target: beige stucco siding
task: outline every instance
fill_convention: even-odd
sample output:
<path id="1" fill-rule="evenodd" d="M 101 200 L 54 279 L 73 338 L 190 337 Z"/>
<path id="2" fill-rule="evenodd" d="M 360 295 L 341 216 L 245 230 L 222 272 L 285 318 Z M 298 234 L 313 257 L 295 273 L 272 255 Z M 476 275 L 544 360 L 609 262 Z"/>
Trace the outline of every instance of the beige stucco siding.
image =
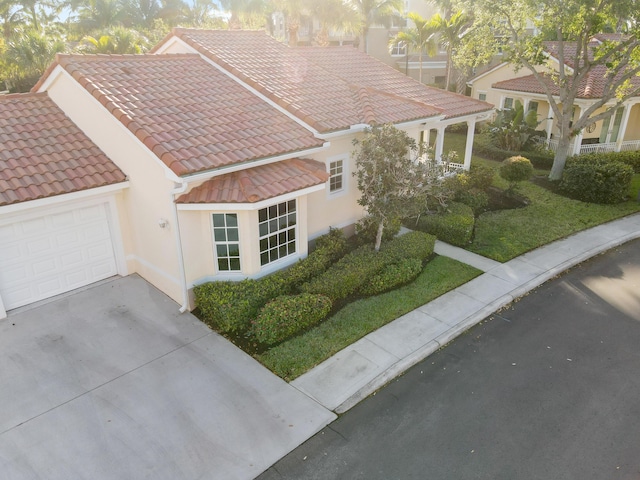
<path id="1" fill-rule="evenodd" d="M 126 174 L 130 182 L 130 187 L 123 195 L 123 201 L 119 209 L 122 217 L 121 228 L 128 270 L 132 273 L 137 272 L 178 302 L 183 302 L 177 249 L 173 229 L 173 214 L 170 193 L 175 184 L 165 176 L 167 171 L 156 156 L 152 153 L 119 122 L 92 96 L 74 80 L 63 72 L 46 88 L 50 97 L 99 148 Z M 167 228 L 159 228 L 160 219 L 168 221 Z"/>

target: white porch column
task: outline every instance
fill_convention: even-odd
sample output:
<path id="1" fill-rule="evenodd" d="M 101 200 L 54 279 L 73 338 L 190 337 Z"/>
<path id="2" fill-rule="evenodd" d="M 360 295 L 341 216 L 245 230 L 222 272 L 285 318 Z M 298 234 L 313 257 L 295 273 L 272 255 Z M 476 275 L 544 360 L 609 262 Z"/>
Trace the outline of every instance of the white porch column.
<path id="1" fill-rule="evenodd" d="M 445 127 L 438 127 L 436 130 L 437 132 L 435 148 L 435 152 L 434 156 L 436 161 L 440 161 L 442 159 L 444 140 L 444 135 Z"/>
<path id="2" fill-rule="evenodd" d="M 431 129 L 426 129 L 424 130 L 423 131 L 423 141 L 425 145 L 426 146 L 428 147 L 430 143 L 430 137 Z"/>
<path id="3" fill-rule="evenodd" d="M 631 104 L 626 104 L 628 105 L 624 105 L 624 109 L 623 116 L 620 127 L 619 128 L 618 133 L 615 150 L 618 153 L 621 149 L 622 144 L 625 135 L 632 106 Z"/>
<path id="4" fill-rule="evenodd" d="M 552 110 L 550 104 L 549 106 L 549 110 L 548 117 L 546 121 L 547 142 L 548 141 L 550 141 L 552 132 L 554 116 L 553 110 Z"/>
<path id="5" fill-rule="evenodd" d="M 583 132 L 581 129 L 574 139 L 573 150 L 573 154 L 576 155 L 580 154 L 581 147 L 583 136 Z"/>
<path id="6" fill-rule="evenodd" d="M 0 298 L 0 320 L 3 319 L 7 318 L 6 309 L 5 311 L 1 295 Z"/>
<path id="7" fill-rule="evenodd" d="M 476 120 L 475 118 L 467 121 L 467 126 L 468 128 L 466 141 L 464 161 L 464 170 L 469 171 L 471 166 L 471 161 L 475 128 Z"/>

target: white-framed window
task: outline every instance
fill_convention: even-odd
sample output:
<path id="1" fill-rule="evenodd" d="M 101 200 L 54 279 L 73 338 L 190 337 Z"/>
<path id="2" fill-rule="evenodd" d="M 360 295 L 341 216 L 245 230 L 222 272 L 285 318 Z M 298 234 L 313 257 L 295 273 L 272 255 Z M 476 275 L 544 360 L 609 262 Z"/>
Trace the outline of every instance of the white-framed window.
<path id="1" fill-rule="evenodd" d="M 536 112 L 537 113 L 539 105 L 540 104 L 536 101 L 530 101 L 528 104 L 528 110 L 526 111 L 530 111 L 532 110 Z"/>
<path id="2" fill-rule="evenodd" d="M 212 216 L 215 251 L 215 255 L 218 271 L 241 271 L 240 256 L 240 248 L 239 231 L 237 214 L 233 213 L 214 213 Z"/>
<path id="3" fill-rule="evenodd" d="M 503 101 L 503 109 L 507 110 L 508 109 L 512 109 L 514 104 L 514 99 L 510 97 L 505 97 Z"/>
<path id="4" fill-rule="evenodd" d="M 344 177 L 345 169 L 345 163 L 344 159 L 338 159 L 329 163 L 329 171 L 330 175 L 329 182 L 329 193 L 335 193 L 343 191 L 345 186 L 345 181 Z"/>
<path id="5" fill-rule="evenodd" d="M 478 99 L 482 101 L 486 101 L 487 96 L 486 92 L 478 92 Z"/>
<path id="6" fill-rule="evenodd" d="M 405 56 L 407 51 L 406 48 L 406 43 L 402 41 L 398 41 L 393 44 L 390 51 L 391 56 Z"/>
<path id="7" fill-rule="evenodd" d="M 259 230 L 260 260 L 261 265 L 263 266 L 285 257 L 296 253 L 297 208 L 295 199 L 258 210 Z"/>

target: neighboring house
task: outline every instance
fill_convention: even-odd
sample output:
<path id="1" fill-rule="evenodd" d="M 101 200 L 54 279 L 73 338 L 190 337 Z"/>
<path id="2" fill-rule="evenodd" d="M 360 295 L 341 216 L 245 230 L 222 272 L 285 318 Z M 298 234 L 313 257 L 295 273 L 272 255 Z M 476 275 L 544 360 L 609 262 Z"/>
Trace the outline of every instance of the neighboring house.
<path id="1" fill-rule="evenodd" d="M 418 140 L 436 130 L 436 153 L 442 155 L 445 126 L 465 121 L 470 131 L 464 165 L 469 166 L 475 123 L 491 114 L 491 104 L 424 86 L 352 48 L 289 48 L 261 32 L 176 30 L 148 55 L 59 55 L 30 94 L 0 97 L 0 124 L 8 133 L 0 148 L 0 299 L 4 302 L 0 317 L 8 310 L 114 275 L 137 273 L 178 302 L 183 311 L 193 307 L 190 292 L 194 285 L 210 280 L 255 278 L 285 267 L 307 255 L 309 242 L 332 227 L 349 229 L 363 214 L 352 172 L 352 142 L 371 124 L 393 123 Z M 67 225 L 78 225 L 76 257 L 68 257 Z M 66 273 L 65 264 L 73 261 L 90 272 L 83 276 Z M 107 250 L 106 266 L 91 261 L 100 249 Z M 100 248 L 93 249 L 93 237 L 102 231 Z M 32 291 L 16 295 L 19 282 Z M 24 117 L 20 123 L 14 119 L 16 109 Z M 85 225 L 92 218 L 99 225 Z"/>
<path id="2" fill-rule="evenodd" d="M 525 112 L 536 110 L 539 123 L 538 129 L 547 131 L 547 146 L 552 149 L 557 148 L 558 127 L 543 88 L 527 68 L 522 68 L 516 72 L 513 66 L 507 63 L 502 63 L 469 81 L 472 97 L 495 104 L 498 109 L 511 109 L 516 101 L 522 102 Z M 572 144 L 570 154 L 640 149 L 640 96 L 627 100 L 610 118 L 591 125 L 579 133 Z M 575 104 L 574 118 L 602 97 L 604 85 L 605 67 L 601 66 L 593 69 L 588 77 L 583 80 Z M 559 63 L 556 57 L 557 42 L 546 42 L 545 47 L 550 63 L 557 72 Z M 565 42 L 565 64 L 570 70 L 575 60 L 575 51 L 572 55 L 571 44 Z M 554 93 L 559 91 L 550 76 L 546 76 L 547 84 Z M 597 35 L 593 41 L 598 44 L 606 35 Z M 635 76 L 631 81 L 635 84 L 640 84 L 640 77 Z M 544 73 L 547 69 L 540 67 L 538 71 Z M 613 106 L 615 98 L 608 104 Z M 610 35 L 605 37 L 612 39 Z"/>

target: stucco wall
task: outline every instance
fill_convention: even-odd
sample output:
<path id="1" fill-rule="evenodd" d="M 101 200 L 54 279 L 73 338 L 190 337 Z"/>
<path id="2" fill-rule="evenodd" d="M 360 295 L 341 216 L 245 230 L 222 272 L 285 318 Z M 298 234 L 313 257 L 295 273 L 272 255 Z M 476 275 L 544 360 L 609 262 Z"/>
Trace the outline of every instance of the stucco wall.
<path id="1" fill-rule="evenodd" d="M 182 302 L 178 256 L 174 235 L 172 203 L 169 194 L 174 185 L 165 175 L 166 169 L 157 157 L 147 149 L 91 95 L 65 73 L 61 73 L 47 89 L 51 98 L 74 122 L 127 176 L 130 182 L 130 188 L 123 193 L 123 201 L 120 208 L 121 216 L 121 227 L 128 269 L 130 273 L 137 272 L 176 301 Z M 160 219 L 168 220 L 168 228 L 159 228 Z"/>

